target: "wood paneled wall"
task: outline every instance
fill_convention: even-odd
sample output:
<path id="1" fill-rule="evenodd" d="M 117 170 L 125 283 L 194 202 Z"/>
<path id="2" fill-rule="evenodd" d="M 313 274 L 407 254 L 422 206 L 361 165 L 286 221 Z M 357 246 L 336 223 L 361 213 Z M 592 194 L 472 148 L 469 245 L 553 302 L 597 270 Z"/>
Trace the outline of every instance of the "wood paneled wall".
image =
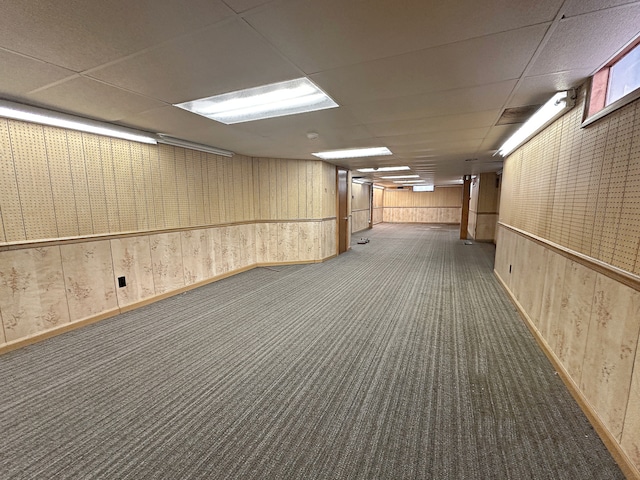
<path id="1" fill-rule="evenodd" d="M 509 157 L 503 171 L 504 182 L 502 196 L 509 201 L 502 201 L 500 216 L 501 221 L 626 271 L 640 275 L 640 138 L 640 103 L 636 101 L 585 128 L 580 128 L 585 95 L 581 92 L 579 105 Z"/>
<path id="2" fill-rule="evenodd" d="M 433 192 L 414 192 L 409 189 L 385 189 L 384 194 L 384 209 L 383 218 L 385 222 L 396 223 L 460 223 L 462 200 L 462 186 L 436 187 Z"/>
<path id="3" fill-rule="evenodd" d="M 373 224 L 383 223 L 384 199 L 384 194 L 385 190 L 378 188 L 373 188 Z"/>
<path id="4" fill-rule="evenodd" d="M 640 471 L 640 358 L 638 351 L 640 328 L 640 145 L 640 102 L 636 101 L 585 128 L 580 127 L 584 105 L 584 95 L 582 91 L 577 106 L 506 159 L 503 174 L 495 270 L 550 356 L 557 364 L 597 423 L 604 427 L 604 440 L 611 445 L 619 459 L 638 475 Z"/>
<path id="5" fill-rule="evenodd" d="M 468 235 L 475 240 L 488 241 L 494 240 L 498 215 L 498 202 L 499 190 L 496 173 L 481 173 L 472 181 L 469 210 L 468 229 Z"/>
<path id="6" fill-rule="evenodd" d="M 370 228 L 371 208 L 370 196 L 372 187 L 368 184 L 360 184 L 352 181 L 352 189 L 351 232 L 354 233 Z"/>
<path id="7" fill-rule="evenodd" d="M 262 264 L 316 262 L 336 255 L 336 168 L 321 161 L 249 158 L 238 155 L 228 158 L 165 145 L 150 145 L 9 120 L 0 120 L 0 344 L 15 341 L 88 318 L 103 316 L 226 275 Z M 127 287 L 115 288 L 119 276 L 126 276 Z"/>

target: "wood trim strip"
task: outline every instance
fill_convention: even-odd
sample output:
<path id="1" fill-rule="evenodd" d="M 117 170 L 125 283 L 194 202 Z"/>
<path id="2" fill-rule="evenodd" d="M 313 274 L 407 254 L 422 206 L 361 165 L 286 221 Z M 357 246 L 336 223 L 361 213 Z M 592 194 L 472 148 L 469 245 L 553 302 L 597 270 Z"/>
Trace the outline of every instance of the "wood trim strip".
<path id="1" fill-rule="evenodd" d="M 633 463 L 614 436 L 607 428 L 595 410 L 565 369 L 561 362 L 552 350 L 527 313 L 495 269 L 494 274 L 516 308 L 541 349 L 547 357 L 560 377 L 572 396 L 586 416 L 628 480 L 640 480 L 640 471 Z"/>
<path id="2" fill-rule="evenodd" d="M 460 209 L 463 208 L 459 205 L 455 206 L 388 206 L 378 207 L 376 208 L 395 209 L 406 209 L 413 208 L 430 209 L 451 208 L 456 208 Z"/>
<path id="3" fill-rule="evenodd" d="M 265 220 L 235 222 L 216 224 L 199 225 L 190 227 L 182 227 L 165 229 L 147 230 L 143 230 L 132 232 L 125 232 L 113 234 L 102 234 L 63 238 L 47 240 L 31 240 L 16 242 L 9 242 L 0 244 L 0 252 L 4 251 L 64 245 L 97 241 L 127 238 L 139 236 L 188 231 L 209 228 L 219 228 L 233 226 L 261 224 L 264 223 L 309 223 L 336 220 L 336 216 L 317 219 L 297 219 Z"/>
<path id="4" fill-rule="evenodd" d="M 623 284 L 637 291 L 640 291 L 640 277 L 634 274 L 618 268 L 596 259 L 570 249 L 512 226 L 506 224 L 502 222 L 498 222 L 499 226 L 518 234 L 523 237 L 531 240 L 567 258 Z"/>

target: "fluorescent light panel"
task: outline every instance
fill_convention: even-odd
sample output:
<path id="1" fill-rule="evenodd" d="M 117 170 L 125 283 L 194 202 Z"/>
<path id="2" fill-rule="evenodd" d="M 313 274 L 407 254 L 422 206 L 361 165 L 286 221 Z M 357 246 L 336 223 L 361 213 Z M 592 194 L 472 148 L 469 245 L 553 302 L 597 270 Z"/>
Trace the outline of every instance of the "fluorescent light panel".
<path id="1" fill-rule="evenodd" d="M 312 155 L 327 160 L 364 157 L 392 155 L 392 152 L 386 147 L 370 147 L 366 148 L 358 148 L 328 151 L 312 153 Z"/>
<path id="2" fill-rule="evenodd" d="M 176 138 L 168 136 L 164 134 L 158 134 L 158 142 L 169 145 L 192 149 L 205 152 L 223 156 L 227 157 L 231 157 L 235 154 L 233 152 L 215 147 Z"/>
<path id="3" fill-rule="evenodd" d="M 574 102 L 569 97 L 569 91 L 563 91 L 557 93 L 540 108 L 501 146 L 497 152 L 502 156 L 506 156 L 531 138 L 567 109 L 573 107 Z"/>
<path id="4" fill-rule="evenodd" d="M 434 186 L 432 185 L 417 185 L 413 186 L 413 191 L 420 192 L 433 192 L 434 190 Z"/>
<path id="5" fill-rule="evenodd" d="M 411 184 L 422 183 L 426 183 L 426 180 L 421 179 L 419 180 L 401 180 L 393 181 L 393 183 L 404 184 Z"/>
<path id="6" fill-rule="evenodd" d="M 177 104 L 175 106 L 225 124 L 232 124 L 308 112 L 337 107 L 339 105 L 308 79 L 303 77 L 296 79 L 232 92 Z"/>
<path id="7" fill-rule="evenodd" d="M 63 128 L 106 136 L 119 138 L 149 144 L 157 144 L 156 139 L 150 134 L 146 134 L 139 131 L 84 118 L 40 108 L 4 100 L 0 100 L 0 117 L 8 118 L 33 123 Z"/>
<path id="8" fill-rule="evenodd" d="M 358 169 L 359 172 L 367 173 L 382 172 L 397 171 L 410 170 L 410 166 L 399 166 L 397 167 L 386 167 L 372 168 L 368 168 Z"/>
<path id="9" fill-rule="evenodd" d="M 420 176 L 418 175 L 413 174 L 409 175 L 399 175 L 385 176 L 379 177 L 382 179 L 393 179 L 412 178 L 420 178 Z"/>

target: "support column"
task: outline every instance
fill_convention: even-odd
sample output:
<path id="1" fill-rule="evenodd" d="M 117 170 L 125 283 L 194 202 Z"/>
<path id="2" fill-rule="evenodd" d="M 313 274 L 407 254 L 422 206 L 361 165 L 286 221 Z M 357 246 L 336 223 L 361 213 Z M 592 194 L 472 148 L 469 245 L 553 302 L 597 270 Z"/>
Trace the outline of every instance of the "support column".
<path id="1" fill-rule="evenodd" d="M 462 212 L 460 226 L 460 239 L 467 239 L 468 222 L 469 214 L 470 193 L 471 175 L 465 175 L 463 179 L 462 207 Z"/>

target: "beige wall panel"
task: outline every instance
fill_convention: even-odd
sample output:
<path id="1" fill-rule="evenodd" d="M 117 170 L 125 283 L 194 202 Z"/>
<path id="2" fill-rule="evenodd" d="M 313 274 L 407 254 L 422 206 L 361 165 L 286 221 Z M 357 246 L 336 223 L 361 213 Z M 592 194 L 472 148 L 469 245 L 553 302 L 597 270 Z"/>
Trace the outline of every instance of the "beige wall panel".
<path id="1" fill-rule="evenodd" d="M 195 190 L 196 212 L 196 225 L 204 225 L 208 224 L 208 211 L 204 208 L 207 204 L 205 195 L 205 189 L 206 175 L 204 175 L 205 170 L 203 170 L 203 158 L 205 155 L 201 152 L 193 152 L 193 173 L 195 176 Z"/>
<path id="2" fill-rule="evenodd" d="M 178 217 L 179 219 L 178 226 L 185 227 L 191 225 L 191 217 L 189 191 L 189 187 L 187 178 L 186 161 L 186 149 L 177 146 L 174 151 L 175 159 L 175 179 L 177 191 L 178 207 Z"/>
<path id="3" fill-rule="evenodd" d="M 283 222 L 278 224 L 278 240 L 278 261 L 283 262 L 295 261 L 298 254 L 298 223 Z"/>
<path id="4" fill-rule="evenodd" d="M 199 159 L 199 152 L 194 151 L 189 149 L 185 149 L 185 180 L 189 210 L 188 208 L 188 221 L 186 226 L 190 226 L 203 225 L 198 219 L 198 203 L 196 191 L 196 175 L 194 161 L 194 157 Z"/>
<path id="5" fill-rule="evenodd" d="M 235 215 L 232 220 L 236 222 L 243 221 L 247 218 L 248 212 L 247 199 L 248 201 L 248 193 L 244 189 L 244 183 L 242 163 L 244 162 L 244 159 L 238 159 L 238 161 L 231 162 L 232 186 L 230 193 L 231 202 L 235 207 Z"/>
<path id="6" fill-rule="evenodd" d="M 94 234 L 109 233 L 109 217 L 102 164 L 102 155 L 100 145 L 100 140 L 98 136 L 82 133 L 83 150 L 85 155 L 85 163 L 87 174 L 88 189 L 91 208 L 91 215 Z"/>
<path id="7" fill-rule="evenodd" d="M 255 265 L 257 256 L 255 241 L 256 243 L 255 224 L 245 224 L 240 226 L 240 244 L 242 245 L 241 262 L 243 267 Z"/>
<path id="8" fill-rule="evenodd" d="M 150 221 L 149 207 L 153 208 L 153 203 L 150 174 L 149 170 L 148 149 L 146 145 L 136 142 L 130 142 L 131 163 L 132 177 L 133 182 L 137 229 L 143 231 L 155 228 L 155 219 Z"/>
<path id="9" fill-rule="evenodd" d="M 57 227 L 58 237 L 71 237 L 79 235 L 78 221 L 72 174 L 70 166 L 70 157 L 65 130 L 56 128 L 43 127 L 45 146 L 49 169 Z"/>
<path id="10" fill-rule="evenodd" d="M 0 252 L 0 311 L 2 316 L 5 335 L 8 342 L 54 328 L 69 322 L 69 312 L 66 298 L 61 259 L 59 247 L 48 247 Z"/>
<path id="11" fill-rule="evenodd" d="M 564 284 L 564 278 L 566 271 L 566 265 L 568 261 L 565 257 L 549 251 L 546 268 L 544 288 L 542 299 L 540 318 L 540 332 L 547 341 L 553 351 L 557 351 L 557 346 L 562 343 L 560 323 L 563 320 L 559 318 L 562 302 L 562 292 Z"/>
<path id="12" fill-rule="evenodd" d="M 299 252 L 298 257 L 300 261 L 305 261 L 318 260 L 321 258 L 320 253 L 320 237 L 321 227 L 320 222 L 303 222 L 298 225 L 299 233 L 299 240 L 298 244 L 299 248 Z"/>
<path id="13" fill-rule="evenodd" d="M 369 210 L 363 210 L 357 211 L 352 212 L 352 221 L 351 223 L 352 227 L 352 233 L 360 232 L 369 228 Z"/>
<path id="14" fill-rule="evenodd" d="M 113 259 L 114 273 L 114 279 L 125 275 L 126 287 L 116 289 L 119 307 L 123 307 L 155 296 L 154 277 L 150 247 L 149 236 L 140 236 L 114 239 L 110 240 Z"/>
<path id="15" fill-rule="evenodd" d="M 268 224 L 264 223 L 257 223 L 255 226 L 255 235 L 256 255 L 256 259 L 257 263 L 265 263 L 270 261 L 268 256 L 268 252 L 269 234 Z"/>
<path id="16" fill-rule="evenodd" d="M 640 375 L 640 355 L 636 354 L 628 404 L 626 412 L 624 425 L 621 444 L 636 467 L 640 468 Z"/>
<path id="17" fill-rule="evenodd" d="M 337 217 L 337 175 L 335 166 L 322 162 L 323 170 L 323 177 L 324 179 L 321 194 L 323 198 L 323 211 L 322 218 Z"/>
<path id="18" fill-rule="evenodd" d="M 384 220 L 384 209 L 382 208 L 374 208 L 373 211 L 373 224 L 375 225 L 383 222 Z"/>
<path id="19" fill-rule="evenodd" d="M 132 167 L 131 150 L 131 143 L 124 140 L 116 139 L 111 139 L 111 148 L 113 161 L 118 202 L 118 208 L 120 227 L 121 231 L 128 232 L 138 231 L 137 216 L 138 218 L 135 194 L 135 190 Z"/>
<path id="20" fill-rule="evenodd" d="M 477 217 L 477 221 L 475 230 L 475 240 L 493 240 L 496 226 L 497 222 L 497 214 L 479 214 Z"/>
<path id="21" fill-rule="evenodd" d="M 209 187 L 208 164 L 208 155 L 204 152 L 200 152 L 201 181 L 201 190 L 203 214 L 203 225 L 211 225 L 212 222 L 211 218 L 212 218 L 210 201 L 209 196 Z"/>
<path id="22" fill-rule="evenodd" d="M 336 219 L 326 220 L 322 222 L 322 259 L 327 258 L 333 256 L 337 254 L 336 223 Z"/>
<path id="23" fill-rule="evenodd" d="M 108 240 L 66 245 L 60 247 L 70 318 L 72 322 L 88 318 L 117 308 L 116 286 L 114 276 L 110 244 Z"/>
<path id="24" fill-rule="evenodd" d="M 19 193 L 9 131 L 8 121 L 0 117 L 0 214 L 2 217 L 2 225 L 3 229 L 0 235 L 0 241 L 14 242 L 26 239 Z"/>
<path id="25" fill-rule="evenodd" d="M 559 317 L 562 321 L 558 322 L 559 333 L 555 352 L 565 368 L 577 384 L 581 384 L 582 370 L 591 315 L 593 294 L 596 280 L 596 272 L 572 261 L 567 261 L 566 266 Z"/>
<path id="26" fill-rule="evenodd" d="M 175 147 L 161 144 L 158 144 L 159 156 L 159 166 L 161 181 L 161 190 L 165 223 L 165 228 L 176 228 L 180 226 L 179 207 L 178 190 L 176 180 L 176 172 Z"/>
<path id="27" fill-rule="evenodd" d="M 216 189 L 217 195 L 217 202 L 219 214 L 219 223 L 228 223 L 232 217 L 233 213 L 227 200 L 228 189 L 229 181 L 231 180 L 226 163 L 224 161 L 221 157 L 216 156 L 216 166 L 217 172 L 216 179 L 217 185 Z"/>
<path id="28" fill-rule="evenodd" d="M 179 232 L 151 235 L 149 236 L 155 291 L 158 294 L 178 289 L 185 285 L 180 234 Z"/>
<path id="29" fill-rule="evenodd" d="M 103 137 L 99 137 L 98 140 L 100 147 L 100 153 L 101 159 L 108 218 L 109 232 L 112 233 L 121 232 L 119 206 L 117 186 L 116 170 L 114 167 L 113 152 L 110 138 Z M 122 217 L 126 220 L 125 215 Z"/>
<path id="30" fill-rule="evenodd" d="M 208 229 L 198 229 L 180 232 L 185 285 L 191 285 L 215 276 L 215 264 L 213 240 Z"/>
<path id="31" fill-rule="evenodd" d="M 301 218 L 299 214 L 300 209 L 299 206 L 299 172 L 298 174 L 299 166 L 299 162 L 294 160 L 288 160 L 287 165 L 287 218 L 292 219 L 297 219 Z"/>
<path id="32" fill-rule="evenodd" d="M 82 134 L 79 132 L 68 130 L 66 134 L 69 152 L 70 165 L 77 218 L 79 235 L 90 235 L 94 233 L 92 215 L 91 203 L 87 173 L 86 168 L 86 158 L 83 146 Z"/>
<path id="33" fill-rule="evenodd" d="M 218 275 L 225 273 L 227 271 L 226 268 L 225 259 L 223 256 L 223 252 L 221 231 L 223 227 L 215 227 L 210 229 L 209 230 L 209 235 L 213 248 L 213 257 L 215 262 L 214 266 L 215 274 Z"/>
<path id="34" fill-rule="evenodd" d="M 206 155 L 207 176 L 208 180 L 207 184 L 207 192 L 209 204 L 210 218 L 210 224 L 215 225 L 221 223 L 221 206 L 219 203 L 220 196 L 218 190 L 218 167 L 217 156 L 210 154 Z"/>
<path id="35" fill-rule="evenodd" d="M 53 197 L 42 126 L 33 124 L 9 121 L 9 128 L 18 188 L 26 235 L 27 240 L 58 238 Z"/>
<path id="36" fill-rule="evenodd" d="M 299 187 L 298 194 L 298 218 L 303 219 L 314 218 L 312 214 L 313 210 L 310 202 L 312 193 L 308 181 L 307 169 L 311 162 L 307 161 L 297 161 L 298 169 L 298 183 Z"/>
<path id="37" fill-rule="evenodd" d="M 149 156 L 149 169 L 151 182 L 150 183 L 152 192 L 153 204 L 153 209 L 155 221 L 154 228 L 161 229 L 166 228 L 163 187 L 162 170 L 160 158 L 160 145 L 156 146 L 148 146 Z"/>
<path id="38" fill-rule="evenodd" d="M 253 165 L 254 199 L 255 204 L 256 220 L 264 220 L 269 219 L 270 214 L 269 209 L 269 189 L 268 187 L 269 163 L 267 159 L 253 158 Z"/>
<path id="39" fill-rule="evenodd" d="M 543 247 L 522 237 L 517 236 L 516 248 L 520 246 L 515 254 L 516 260 L 513 271 L 514 275 L 517 279 L 513 280 L 514 286 L 519 292 L 519 301 L 536 326 L 539 327 L 540 323 L 540 316 L 546 271 L 547 250 Z"/>
<path id="40" fill-rule="evenodd" d="M 220 244 L 220 252 L 218 265 L 219 269 L 218 273 L 225 273 L 234 269 L 234 253 L 233 246 L 231 243 L 231 234 L 230 227 L 221 227 L 217 230 L 219 231 Z"/>
<path id="41" fill-rule="evenodd" d="M 580 388 L 612 434 L 619 440 L 622 432 L 625 412 L 630 389 L 630 383 L 640 328 L 640 293 L 598 273 L 595 288 L 592 311 L 587 340 L 587 353 L 584 362 Z"/>

